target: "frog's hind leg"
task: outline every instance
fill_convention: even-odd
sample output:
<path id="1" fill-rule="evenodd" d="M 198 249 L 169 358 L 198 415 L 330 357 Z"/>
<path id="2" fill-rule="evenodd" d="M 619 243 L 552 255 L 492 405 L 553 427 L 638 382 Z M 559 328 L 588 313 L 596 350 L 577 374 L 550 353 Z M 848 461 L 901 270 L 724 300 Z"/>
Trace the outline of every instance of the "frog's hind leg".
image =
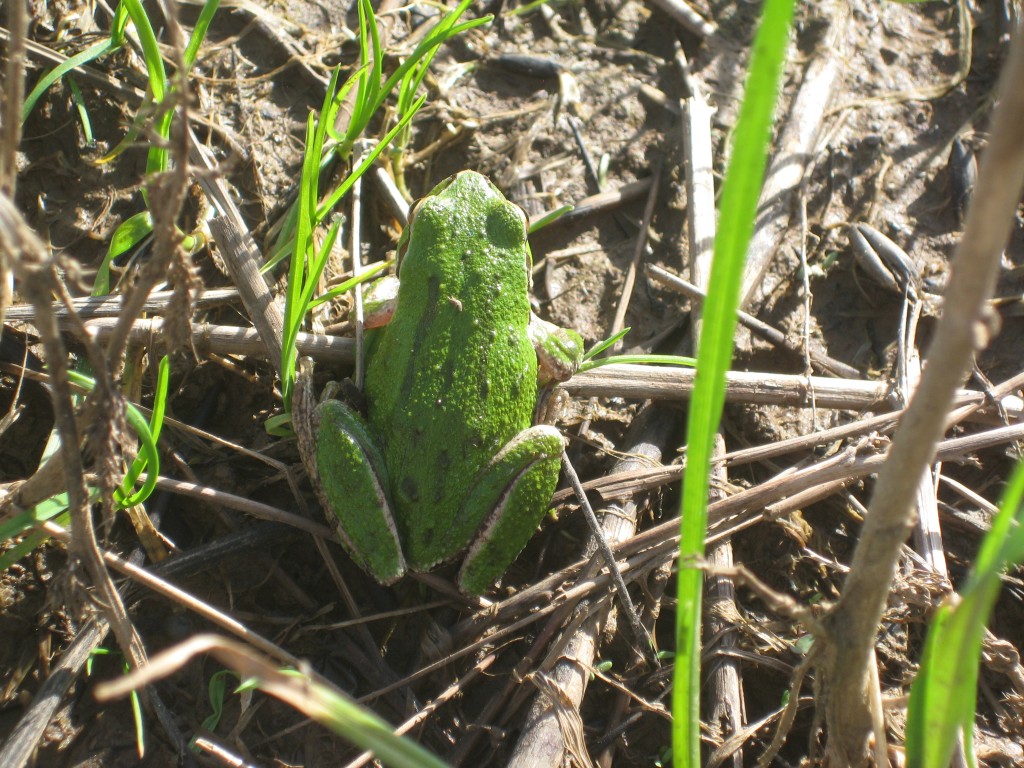
<path id="1" fill-rule="evenodd" d="M 390 584 L 398 580 L 407 570 L 392 512 L 387 471 L 377 443 L 364 419 L 344 403 L 329 399 L 316 408 L 317 433 L 321 436 L 315 447 L 316 468 L 319 474 L 318 494 L 328 516 L 332 516 L 338 536 L 356 562 L 382 584 Z"/>
<path id="2" fill-rule="evenodd" d="M 491 510 L 465 555 L 458 577 L 459 586 L 468 593 L 479 594 L 485 591 L 499 579 L 529 541 L 546 511 L 557 482 L 564 441 L 558 430 L 550 426 L 534 426 L 520 433 L 505 446 L 479 475 L 465 502 L 467 508 L 487 507 Z"/>

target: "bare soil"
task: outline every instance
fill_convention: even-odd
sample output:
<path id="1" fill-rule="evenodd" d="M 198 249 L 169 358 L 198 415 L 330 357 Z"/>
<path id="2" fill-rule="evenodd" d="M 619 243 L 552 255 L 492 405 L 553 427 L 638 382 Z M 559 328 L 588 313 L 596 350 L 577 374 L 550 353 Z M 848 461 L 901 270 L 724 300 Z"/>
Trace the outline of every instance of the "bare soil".
<path id="1" fill-rule="evenodd" d="M 405 181 L 413 198 L 462 168 L 483 172 L 533 216 L 659 174 L 646 249 L 630 295 L 622 295 L 643 220 L 646 193 L 595 214 L 551 225 L 533 237 L 535 309 L 548 320 L 579 330 L 589 345 L 610 335 L 616 308 L 626 300 L 627 352 L 673 353 L 689 338 L 691 302 L 643 273 L 648 263 L 688 277 L 689 253 L 680 99 L 687 95 L 680 63 L 714 107 L 715 172 L 723 174 L 759 9 L 756 4 L 699 0 L 693 7 L 717 28 L 709 37 L 685 28 L 652 3 L 591 1 L 550 5 L 518 16 L 502 1 L 467 14 L 497 13 L 494 23 L 461 36 L 438 51 L 405 158 Z M 848 226 L 865 222 L 889 237 L 909 255 L 922 293 L 940 297 L 963 222 L 948 156 L 956 138 L 972 153 L 983 151 L 996 78 L 1008 47 L 1010 2 L 968 7 L 970 54 L 964 79 L 958 5 L 854 2 L 842 22 L 838 3 L 800 3 L 777 125 L 796 119 L 789 106 L 814 62 L 835 52 L 842 64 L 807 156 L 808 174 L 786 209 L 789 225 L 749 311 L 803 345 L 851 366 L 863 380 L 893 381 L 905 297 L 880 285 L 856 260 Z M 503 764 L 510 760 L 536 689 L 518 680 L 560 655 L 537 621 L 378 698 L 374 692 L 428 664 L 432 637 L 452 652 L 510 624 L 431 582 L 378 587 L 333 543 L 325 549 L 354 597 L 349 609 L 310 534 L 254 519 L 217 502 L 160 492 L 146 504 L 162 540 L 145 548 L 128 519 L 97 519 L 102 546 L 148 567 L 159 551 L 171 562 L 213 542 L 232 540 L 235 551 L 212 550 L 167 578 L 282 647 L 393 723 L 405 721 L 491 653 L 496 661 L 412 730 L 412 736 L 444 759 L 467 765 Z M 321 106 L 331 66 L 350 71 L 358 55 L 356 10 L 346 2 L 289 0 L 265 6 L 258 21 L 246 3 L 223 3 L 189 78 L 191 128 L 212 151 L 259 246 L 269 254 L 273 231 L 297 192 L 307 115 Z M 22 127 L 16 204 L 59 258 L 72 296 L 86 296 L 117 225 L 141 210 L 146 148 L 133 147 L 107 164 L 96 161 L 121 141 L 139 106 L 145 67 L 128 49 L 91 65 L 125 87 L 120 92 L 85 77 L 76 79 L 96 140 L 89 146 L 68 85 L 51 87 Z M 272 366 L 261 356 L 198 348 L 173 353 L 169 416 L 216 436 L 217 442 L 169 425 L 161 438 L 162 474 L 322 520 L 292 441 L 269 437 L 263 424 L 283 409 Z M 88 577 L 50 540 L 0 575 L 0 741 L 10 745 L 17 724 L 96 608 L 89 598 Z M 866 477 L 823 500 L 732 535 L 733 559 L 802 605 L 823 605 L 838 598 L 873 483 Z M 591 679 L 580 710 L 582 739 L 592 758 L 623 766 L 668 764 L 671 654 L 659 670 L 638 658 L 622 617 L 598 637 L 602 673 Z M 753 765 L 772 739 L 774 724 L 805 648 L 805 630 L 742 587 L 720 637 L 705 629 L 705 668 L 731 662 L 742 680 L 743 726 L 766 719 L 727 750 L 734 765 Z M 35 764 L 49 766 L 227 764 L 209 751 L 180 756 L 150 708 L 145 711 L 145 758 L 139 758 L 129 703 L 96 703 L 94 682 L 121 674 L 121 656 L 99 657 L 88 676 L 79 665 L 51 721 L 38 737 Z M 359 755 L 348 743 L 269 696 L 229 693 L 222 718 L 208 737 L 251 765 L 336 765 Z M 1024 675 L 1015 652 L 1024 644 L 1021 573 L 1012 572 L 990 626 L 1011 661 L 982 663 L 976 736 L 983 765 L 1024 765 Z M 907 554 L 879 635 L 877 655 L 893 765 L 899 765 L 903 709 L 930 613 L 949 586 Z M 16 373 L 25 352 L 44 358 L 33 324 L 8 318 L 4 327 L 0 411 L 17 417 L 0 425 L 0 483 L 12 483 L 34 474 L 54 421 L 48 392 Z M 563 403 L 561 417 L 577 470 L 585 481 L 609 473 L 642 402 L 611 397 Z M 866 418 L 870 412 L 732 403 L 723 424 L 727 450 L 767 444 Z M 572 500 L 560 505 L 491 596 L 497 602 L 580 559 L 588 532 Z M 976 391 L 1021 373 L 1022 220 L 1017 222 L 997 291 L 1001 333 L 977 360 Z M 149 655 L 213 627 L 186 607 L 124 582 L 118 586 Z M 951 586 L 962 583 L 990 514 L 944 481 L 938 485 L 938 509 Z M 110 24 L 106 12 L 70 1 L 33 6 L 29 38 L 69 56 L 96 40 Z M 204 733 L 211 679 L 221 666 L 200 658 L 154 688 L 184 738 Z M 994 504 L 1020 448 L 1008 443 L 941 465 L 941 473 Z M 661 651 L 674 650 L 674 579 L 657 570 L 633 582 L 634 596 Z M 393 249 L 400 226 L 370 182 L 363 191 L 363 261 L 379 261 Z M 806 359 L 740 330 L 735 369 L 803 375 Z M 410 51 L 436 10 L 426 3 L 385 15 L 386 71 Z M 723 492 L 733 493 L 842 448 L 824 443 L 816 449 L 729 469 Z M 815 764 L 818 756 L 811 681 L 777 765 Z M 678 482 L 636 496 L 644 529 L 678 514 Z M 148 347 L 133 346 L 127 361 L 132 400 L 151 405 L 154 375 Z M 674 463 L 685 438 L 685 397 L 659 412 L 671 433 L 661 461 Z M 231 286 L 210 249 L 193 256 L 194 274 L 206 289 Z M 191 322 L 249 326 L 238 301 L 191 313 Z M 916 342 L 925 352 L 940 301 L 925 301 Z M 52 64 L 28 52 L 28 87 Z M 706 732 L 710 752 L 732 734 L 713 721 Z M 321 362 L 319 382 L 351 375 L 351 369 Z M 173 6 L 186 29 L 196 23 L 196 5 Z M 590 598 L 595 613 L 611 605 L 611 590 Z M 347 302 L 319 320 L 329 326 L 347 315 Z M 179 225 L 193 227 L 198 208 L 190 200 Z M 81 340 L 67 336 L 75 359 L 87 356 Z M 604 169 L 600 182 L 589 173 L 583 154 Z M 832 22 L 844 25 L 836 44 L 827 35 Z M 347 253 L 339 255 L 338 273 L 351 268 Z"/>

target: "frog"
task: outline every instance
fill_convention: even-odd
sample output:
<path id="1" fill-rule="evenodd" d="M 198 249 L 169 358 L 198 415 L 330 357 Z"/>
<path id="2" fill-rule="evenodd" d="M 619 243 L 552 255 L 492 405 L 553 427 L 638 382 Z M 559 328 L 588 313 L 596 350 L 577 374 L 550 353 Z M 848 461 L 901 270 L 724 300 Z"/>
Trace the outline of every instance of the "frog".
<path id="1" fill-rule="evenodd" d="M 344 400 L 325 396 L 296 430 L 307 471 L 337 536 L 354 561 L 382 585 L 392 585 L 408 572 L 425 572 L 461 558 L 455 583 L 467 594 L 482 595 L 498 581 L 530 540 L 547 510 L 559 476 L 565 440 L 555 426 L 532 423 L 539 388 L 569 379 L 581 364 L 583 344 L 580 334 L 536 318 L 529 302 L 532 262 L 526 214 L 482 174 L 466 170 L 446 179 L 415 204 L 397 246 L 398 270 L 397 302 L 386 325 L 369 333 L 363 397 L 366 412 Z M 309 361 L 300 363 L 300 381 L 310 381 Z"/>

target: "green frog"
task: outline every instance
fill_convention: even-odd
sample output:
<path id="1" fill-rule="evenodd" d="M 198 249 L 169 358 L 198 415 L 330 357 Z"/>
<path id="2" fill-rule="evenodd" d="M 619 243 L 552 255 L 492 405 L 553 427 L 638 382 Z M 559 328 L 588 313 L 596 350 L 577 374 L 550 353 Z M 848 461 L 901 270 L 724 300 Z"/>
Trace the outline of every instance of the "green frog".
<path id="1" fill-rule="evenodd" d="M 296 426 L 306 467 L 342 542 L 358 564 L 384 585 L 393 583 L 409 570 L 420 572 L 462 557 L 457 582 L 464 592 L 482 594 L 498 580 L 531 538 L 546 510 L 558 479 L 564 439 L 554 426 L 531 425 L 539 384 L 569 379 L 582 360 L 582 338 L 576 333 L 539 320 L 531 312 L 528 296 L 532 260 L 527 238 L 527 216 L 482 175 L 468 170 L 448 178 L 415 205 L 399 243 L 399 288 L 393 317 L 370 338 L 364 389 L 366 416 L 342 401 L 327 398 L 314 408 L 308 423 Z M 299 379 L 309 381 L 308 363 Z"/>

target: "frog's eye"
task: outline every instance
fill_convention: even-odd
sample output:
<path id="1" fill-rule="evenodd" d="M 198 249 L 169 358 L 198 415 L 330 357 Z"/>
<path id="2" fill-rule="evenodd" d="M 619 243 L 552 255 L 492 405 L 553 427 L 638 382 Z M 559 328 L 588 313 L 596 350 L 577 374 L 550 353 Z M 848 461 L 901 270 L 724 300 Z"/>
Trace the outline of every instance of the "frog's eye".
<path id="1" fill-rule="evenodd" d="M 409 235 L 410 230 L 408 224 L 403 230 L 396 245 L 395 256 L 396 270 L 396 274 L 400 271 L 402 262 L 408 249 Z"/>
<path id="2" fill-rule="evenodd" d="M 423 204 L 428 198 L 421 198 L 414 202 L 409 212 L 406 225 L 403 230 L 396 245 L 396 272 L 400 270 L 402 261 L 407 251 L 414 222 Z"/>
<path id="3" fill-rule="evenodd" d="M 420 198 L 413 203 L 409 211 L 407 224 L 403 234 L 407 233 L 413 224 L 423 204 L 427 198 Z"/>
<path id="4" fill-rule="evenodd" d="M 435 196 L 441 193 L 449 187 L 456 179 L 460 174 L 457 173 L 450 176 L 438 183 L 423 199 Z"/>

